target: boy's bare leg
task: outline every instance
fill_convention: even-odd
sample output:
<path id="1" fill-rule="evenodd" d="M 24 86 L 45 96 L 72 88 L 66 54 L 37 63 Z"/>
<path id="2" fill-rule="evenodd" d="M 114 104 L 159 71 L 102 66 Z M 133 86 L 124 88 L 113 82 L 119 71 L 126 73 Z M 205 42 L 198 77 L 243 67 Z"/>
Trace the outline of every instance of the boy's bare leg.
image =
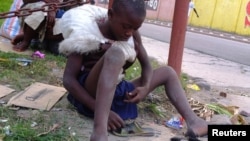
<path id="1" fill-rule="evenodd" d="M 23 35 L 23 40 L 18 43 L 14 45 L 13 50 L 20 52 L 25 51 L 29 46 L 32 39 L 36 37 L 36 31 L 34 30 L 30 27 L 26 25 L 25 24 L 23 31 L 24 29 L 23 33 L 24 37 Z"/>
<path id="2" fill-rule="evenodd" d="M 125 58 L 123 52 L 117 47 L 112 47 L 108 49 L 104 55 L 93 68 L 90 73 L 85 83 L 85 87 L 87 91 L 95 97 L 96 97 L 95 105 L 94 126 L 93 132 L 91 136 L 91 141 L 108 141 L 108 118 L 113 98 L 117 83 L 118 83 L 118 76 L 121 70 L 123 65 L 125 62 Z"/>
<path id="3" fill-rule="evenodd" d="M 18 35 L 13 38 L 15 39 L 12 39 L 11 43 L 14 45 L 16 45 L 24 39 L 24 35 L 25 34 L 22 33 L 18 34 Z"/>
<path id="4" fill-rule="evenodd" d="M 154 75 L 162 74 L 161 70 L 162 72 L 163 70 L 163 74 L 168 74 L 167 79 L 168 77 L 168 81 L 164 81 L 167 82 L 164 84 L 165 86 L 166 93 L 171 102 L 175 107 L 177 110 L 185 120 L 188 130 L 187 134 L 190 135 L 192 131 L 195 135 L 196 136 L 202 136 L 207 134 L 208 126 L 205 120 L 202 119 L 195 114 L 192 110 L 190 104 L 189 104 L 185 93 L 180 82 L 180 80 L 176 73 L 173 69 L 169 67 L 167 67 L 157 70 L 158 72 L 155 71 Z M 160 78 L 158 77 L 156 76 L 156 78 Z"/>
<path id="5" fill-rule="evenodd" d="M 22 52 L 28 49 L 30 42 L 29 42 L 25 40 L 22 41 L 14 46 L 13 49 L 14 50 L 20 52 Z"/>
<path id="6" fill-rule="evenodd" d="M 187 98 L 183 89 L 180 83 L 180 80 L 175 71 L 170 67 L 166 66 L 167 67 L 162 67 L 155 70 L 154 70 L 152 79 L 150 87 L 150 91 L 151 91 L 155 88 L 161 85 L 164 85 L 166 93 L 171 102 L 180 114 L 185 120 L 188 129 L 187 133 L 189 136 L 193 132 L 195 136 L 200 136 L 207 135 L 208 127 L 207 122 L 204 120 L 198 117 L 192 110 L 187 100 Z M 137 79 L 133 82 L 137 87 L 138 85 L 140 81 L 141 80 Z"/>

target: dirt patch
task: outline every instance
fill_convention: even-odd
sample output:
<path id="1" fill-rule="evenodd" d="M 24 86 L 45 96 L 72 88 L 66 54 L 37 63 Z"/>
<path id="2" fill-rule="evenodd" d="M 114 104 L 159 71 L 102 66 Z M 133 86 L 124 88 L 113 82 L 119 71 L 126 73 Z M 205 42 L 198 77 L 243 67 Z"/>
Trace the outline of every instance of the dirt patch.
<path id="1" fill-rule="evenodd" d="M 178 114 L 164 93 L 152 93 L 145 99 L 146 100 L 139 105 L 139 116 L 137 120 L 144 126 L 147 126 L 155 129 L 157 133 L 154 137 L 118 137 L 111 134 L 109 135 L 110 141 L 140 141 L 164 140 L 168 140 L 172 137 L 178 135 L 182 135 L 185 129 L 177 131 L 169 128 L 164 125 L 164 121 L 168 120 L 172 116 Z M 63 128 L 67 128 L 69 132 L 75 135 L 80 141 L 88 140 L 92 131 L 93 120 L 84 116 L 78 114 L 74 109 L 68 102 L 65 95 L 54 107 L 50 112 L 44 112 L 44 116 L 53 117 L 55 120 L 55 122 L 63 126 Z M 210 86 L 210 90 L 206 90 L 202 88 L 198 91 L 190 89 L 187 90 L 187 97 L 192 97 L 198 100 L 203 103 L 217 102 L 224 97 L 221 97 L 220 94 L 222 91 L 228 95 L 235 95 L 249 97 L 250 89 L 244 88 L 232 87 Z M 153 113 L 146 105 L 151 103 L 157 103 L 157 107 L 166 117 L 160 117 Z M 35 110 L 19 109 L 17 113 L 20 116 L 25 118 L 34 115 L 37 111 Z"/>
<path id="2" fill-rule="evenodd" d="M 171 137 L 178 135 L 178 136 L 182 135 L 186 130 L 186 126 L 181 130 L 174 130 L 169 128 L 165 126 L 165 121 L 169 120 L 173 116 L 178 114 L 164 93 L 151 93 L 143 102 L 138 105 L 139 109 L 139 116 L 137 120 L 140 123 L 145 127 L 150 127 L 156 129 L 156 135 L 152 137 L 118 137 L 111 134 L 109 136 L 109 140 L 113 141 L 146 141 L 170 140 Z M 93 120 L 84 116 L 78 114 L 67 101 L 66 96 L 64 96 L 56 105 L 51 111 L 46 114 L 57 116 L 59 122 L 67 123 L 67 127 L 72 134 L 76 134 L 80 140 L 88 140 L 92 131 Z M 187 90 L 187 97 L 192 97 L 202 103 L 206 104 L 220 101 L 220 99 L 227 99 L 219 95 L 222 91 L 228 95 L 234 95 L 248 97 L 250 96 L 250 89 L 245 88 L 233 87 L 214 86 L 210 86 L 210 90 L 206 90 L 202 88 L 198 91 L 190 89 Z M 146 106 L 153 103 L 157 103 L 157 107 L 162 113 L 165 117 L 160 117 L 154 113 Z M 205 138 L 200 140 L 207 140 Z M 242 103 L 246 103 L 243 100 Z M 234 106 L 239 106 L 238 104 Z"/>
<path id="3" fill-rule="evenodd" d="M 164 125 L 165 121 L 169 120 L 173 116 L 178 114 L 175 109 L 167 98 L 165 93 L 157 91 L 154 91 L 141 103 L 138 105 L 139 109 L 139 116 L 137 120 L 144 126 L 147 126 L 156 129 L 156 135 L 152 137 L 118 137 L 110 134 L 110 141 L 147 141 L 168 140 L 172 137 L 176 135 L 182 135 L 185 131 L 185 127 L 181 130 L 177 131 L 169 128 Z M 53 123 L 56 123 L 60 125 L 60 128 L 64 128 L 68 130 L 72 135 L 77 137 L 81 141 L 89 140 L 90 135 L 92 131 L 93 120 L 84 116 L 78 114 L 72 106 L 68 102 L 65 94 L 59 101 L 49 112 L 42 111 L 43 116 L 49 118 L 53 117 Z M 186 88 L 186 93 L 188 98 L 192 97 L 202 103 L 206 104 L 214 102 L 219 102 L 228 98 L 220 96 L 221 92 L 225 93 L 228 96 L 240 96 L 248 98 L 250 97 L 250 88 L 230 87 L 221 86 L 217 86 L 211 85 L 201 78 L 189 77 L 190 78 L 187 82 L 187 84 L 197 84 L 201 90 L 195 90 L 191 88 Z M 49 75 L 50 79 L 46 79 L 43 83 L 45 83 L 57 86 L 63 86 L 62 83 L 63 69 L 58 69 L 54 63 L 50 63 L 49 66 L 54 69 L 52 71 Z M 41 113 L 41 111 L 23 108 L 19 108 L 17 111 L 17 115 L 21 117 L 26 118 L 36 117 L 35 115 Z M 13 94 L 3 98 L 6 102 Z M 160 112 L 160 114 L 153 110 L 152 106 Z M 234 106 L 240 106 L 239 104 Z"/>

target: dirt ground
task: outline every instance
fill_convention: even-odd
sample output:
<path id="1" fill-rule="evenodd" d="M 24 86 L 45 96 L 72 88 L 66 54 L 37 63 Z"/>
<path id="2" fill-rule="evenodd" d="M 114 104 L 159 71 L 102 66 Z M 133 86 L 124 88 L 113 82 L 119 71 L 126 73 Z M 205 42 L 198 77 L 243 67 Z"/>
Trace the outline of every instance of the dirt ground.
<path id="1" fill-rule="evenodd" d="M 111 134 L 109 136 L 109 141 L 155 141 L 170 140 L 171 137 L 178 136 L 182 136 L 185 131 L 185 127 L 181 130 L 177 130 L 171 129 L 165 126 L 165 121 L 169 120 L 173 116 L 178 115 L 178 114 L 167 98 L 164 93 L 159 94 L 151 93 L 145 100 L 142 104 L 139 105 L 139 116 L 137 120 L 144 127 L 149 127 L 155 129 L 155 136 L 151 137 L 118 137 Z M 74 134 L 80 141 L 88 141 L 92 130 L 93 120 L 84 116 L 78 114 L 70 105 L 67 100 L 65 95 L 54 107 L 51 111 L 50 111 L 45 114 L 51 115 L 55 115 L 58 121 L 58 124 L 65 124 L 70 133 Z M 191 97 L 198 100 L 202 103 L 207 104 L 213 102 L 220 102 L 221 99 L 227 99 L 224 97 L 220 96 L 220 93 L 223 92 L 228 95 L 236 96 L 235 95 L 250 98 L 250 89 L 245 88 L 227 87 L 217 86 L 213 86 L 206 84 L 204 79 L 202 85 L 199 86 L 200 90 L 195 90 L 191 88 L 187 88 L 187 97 Z M 150 103 L 153 102 L 157 104 L 157 108 L 165 115 L 164 119 L 157 116 L 147 109 L 144 104 Z M 18 115 L 23 117 L 28 116 L 32 116 L 36 110 L 18 109 Z M 195 84 L 195 77 L 188 82 L 191 84 Z M 199 83 L 201 80 L 199 78 Z M 203 140 L 208 140 L 204 138 Z"/>

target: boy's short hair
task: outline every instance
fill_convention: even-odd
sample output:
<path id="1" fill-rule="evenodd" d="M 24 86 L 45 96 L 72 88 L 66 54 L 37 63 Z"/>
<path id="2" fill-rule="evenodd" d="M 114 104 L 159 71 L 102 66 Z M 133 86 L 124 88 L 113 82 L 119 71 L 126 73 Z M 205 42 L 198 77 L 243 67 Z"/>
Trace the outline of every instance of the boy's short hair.
<path id="1" fill-rule="evenodd" d="M 119 13 L 121 10 L 122 9 L 126 8 L 132 10 L 133 13 L 136 14 L 141 17 L 145 17 L 146 15 L 146 10 L 145 1 L 143 0 L 114 0 L 112 4 L 112 8 L 114 11 Z"/>

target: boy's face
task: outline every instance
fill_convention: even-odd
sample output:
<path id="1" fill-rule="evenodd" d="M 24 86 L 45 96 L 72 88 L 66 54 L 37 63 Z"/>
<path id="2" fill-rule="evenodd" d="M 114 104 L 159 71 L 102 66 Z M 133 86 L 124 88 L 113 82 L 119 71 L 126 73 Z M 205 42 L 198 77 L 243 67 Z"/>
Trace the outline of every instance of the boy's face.
<path id="1" fill-rule="evenodd" d="M 138 30 L 141 25 L 143 22 L 145 18 L 146 17 L 140 17 L 135 14 L 126 14 L 129 13 L 133 13 L 128 11 L 130 10 L 124 11 L 126 10 L 121 10 L 121 11 L 117 13 L 110 10 L 109 13 L 109 18 L 111 31 L 115 39 L 115 40 L 122 41 L 126 41 L 133 35 L 134 31 Z"/>

